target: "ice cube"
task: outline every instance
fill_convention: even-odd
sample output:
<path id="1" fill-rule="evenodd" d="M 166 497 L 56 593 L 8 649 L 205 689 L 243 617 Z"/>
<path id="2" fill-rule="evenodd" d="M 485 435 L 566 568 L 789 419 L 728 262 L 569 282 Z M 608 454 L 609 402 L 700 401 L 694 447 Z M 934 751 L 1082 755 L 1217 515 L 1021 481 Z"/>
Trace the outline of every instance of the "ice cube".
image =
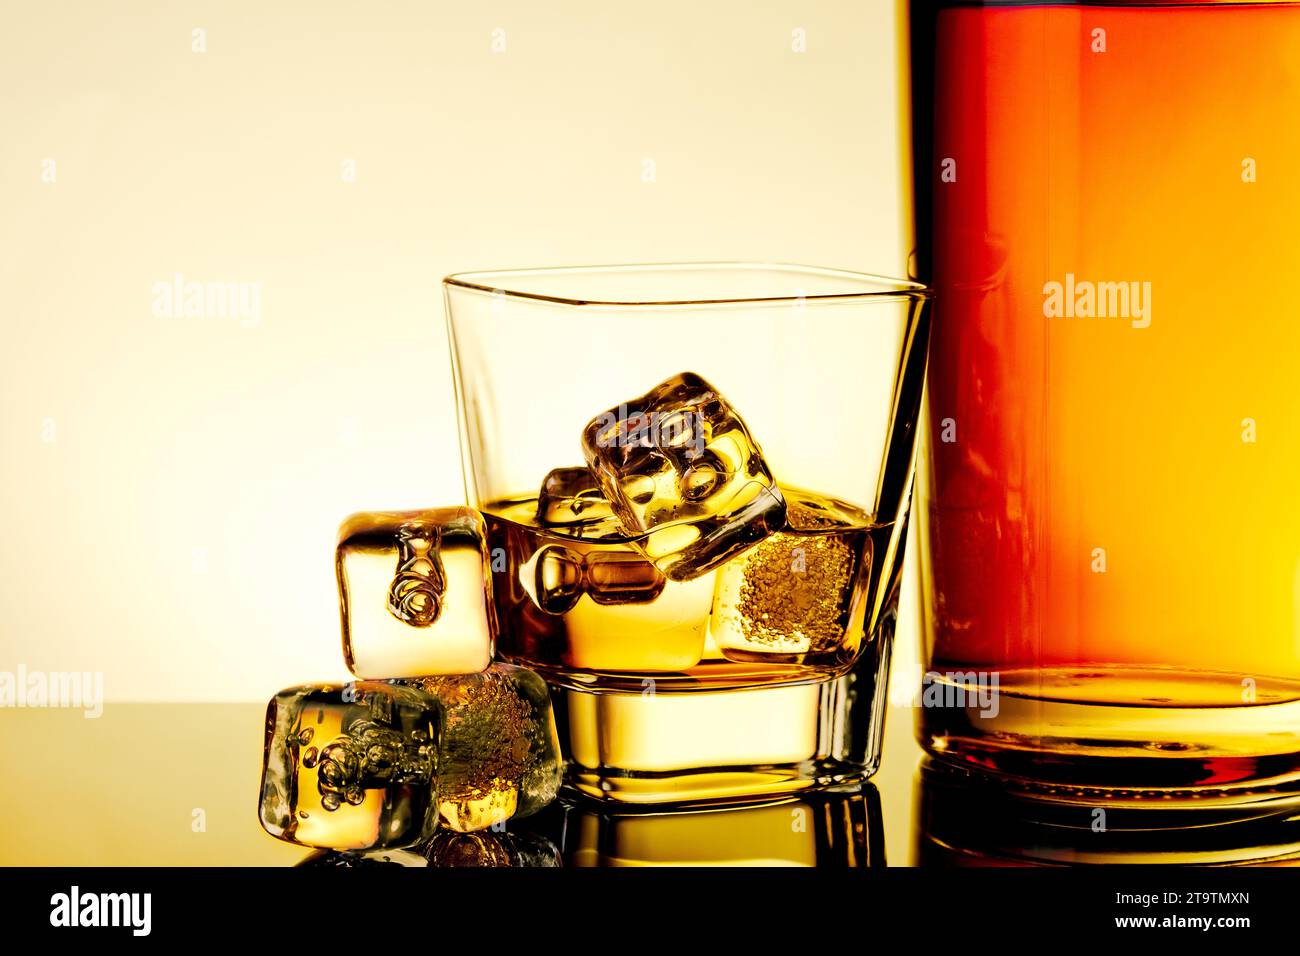
<path id="1" fill-rule="evenodd" d="M 554 469 L 546 475 L 537 499 L 536 521 L 539 526 L 569 537 L 598 540 L 626 539 L 628 534 L 613 512 L 591 471 L 585 467 L 568 467 Z"/>
<path id="2" fill-rule="evenodd" d="M 584 553 L 562 545 L 546 545 L 537 552 L 529 563 L 520 569 L 525 590 L 534 600 L 538 607 L 548 614 L 561 615 L 572 609 L 581 598 L 585 590 L 585 558 Z"/>
<path id="3" fill-rule="evenodd" d="M 666 585 L 666 579 L 656 566 L 644 560 L 643 555 L 631 550 L 609 548 L 588 552 L 584 563 L 586 591 L 594 603 L 602 606 L 647 603 L 659 597 Z"/>
<path id="4" fill-rule="evenodd" d="M 601 548 L 549 544 L 542 547 L 521 570 L 525 589 L 541 609 L 550 614 L 566 614 L 585 595 L 598 605 L 646 604 L 654 600 L 664 591 L 666 577 L 640 553 L 629 547 L 608 546 Z"/>
<path id="5" fill-rule="evenodd" d="M 660 384 L 645 395 L 599 415 L 585 427 L 582 438 L 584 456 L 615 516 L 644 552 L 668 578 L 677 581 L 696 579 L 780 529 L 784 521 L 785 503 L 770 470 L 743 421 L 722 395 L 700 376 L 686 371 Z"/>
<path id="6" fill-rule="evenodd" d="M 403 847 L 415 843 L 430 833 L 433 822 L 435 750 L 438 720 L 437 703 L 417 689 L 383 683 L 364 682 L 342 686 L 322 685 L 292 688 L 279 693 L 268 705 L 260 809 L 261 825 L 275 837 L 301 845 L 342 850 Z"/>
<path id="7" fill-rule="evenodd" d="M 342 686 L 322 685 L 293 688 L 278 694 L 268 706 L 260 816 L 264 828 L 275 837 L 303 845 L 340 850 L 367 850 L 411 846 L 432 836 L 439 825 L 462 832 L 478 830 L 538 811 L 555 797 L 563 771 L 547 685 L 533 672 L 507 664 L 493 664 L 487 671 L 471 675 L 426 677 L 404 682 L 361 682 Z"/>
<path id="8" fill-rule="evenodd" d="M 628 672 L 683 672 L 697 665 L 704 655 L 708 621 L 714 588 L 712 573 L 690 581 L 668 581 L 638 553 L 629 553 L 646 568 L 656 571 L 654 587 L 645 588 L 646 578 L 638 572 L 626 575 L 616 584 L 590 586 L 585 598 L 562 617 L 566 638 L 562 663 L 571 668 Z M 637 567 L 621 557 L 618 563 L 595 562 L 598 576 L 616 568 Z"/>
<path id="9" fill-rule="evenodd" d="M 711 576 L 688 582 L 670 582 L 643 554 L 625 545 L 575 543 L 571 545 L 545 544 L 520 570 L 524 592 L 547 614 L 563 619 L 557 623 L 566 636 L 564 658 L 567 666 L 591 669 L 673 672 L 691 668 L 701 659 L 713 589 Z"/>
<path id="10" fill-rule="evenodd" d="M 868 516 L 849 504 L 793 490 L 786 490 L 787 527 L 718 569 L 709 633 L 724 656 L 737 662 L 802 663 L 839 654 L 846 644 L 861 633 L 863 607 L 855 599 L 860 596 L 858 585 L 869 569 L 872 555 Z"/>
<path id="11" fill-rule="evenodd" d="M 544 526 L 566 526 L 591 524 L 613 516 L 609 504 L 601 492 L 598 483 L 587 467 L 567 467 L 553 469 L 544 479 L 538 498 L 537 521 Z"/>
<path id="12" fill-rule="evenodd" d="M 546 684 L 531 670 L 498 662 L 482 673 L 454 676 L 425 677 L 410 683 L 439 701 L 443 709 L 442 735 L 439 739 L 437 773 L 437 814 L 442 826 L 461 832 L 475 831 L 536 812 L 555 798 L 563 774 L 556 729 Z"/>
<path id="13" fill-rule="evenodd" d="M 508 658 L 555 667 L 633 671 L 677 672 L 692 667 L 701 660 L 713 592 L 711 575 L 689 582 L 670 582 L 643 554 L 624 542 L 563 537 L 488 516 L 492 547 L 505 553 L 506 559 L 496 570 L 494 592 L 501 624 L 501 650 Z"/>
<path id="14" fill-rule="evenodd" d="M 485 524 L 478 511 L 456 507 L 408 512 L 373 512 L 354 515 L 341 526 L 336 554 L 345 659 L 352 673 L 363 679 L 384 679 L 482 671 L 491 662 L 496 632 Z"/>

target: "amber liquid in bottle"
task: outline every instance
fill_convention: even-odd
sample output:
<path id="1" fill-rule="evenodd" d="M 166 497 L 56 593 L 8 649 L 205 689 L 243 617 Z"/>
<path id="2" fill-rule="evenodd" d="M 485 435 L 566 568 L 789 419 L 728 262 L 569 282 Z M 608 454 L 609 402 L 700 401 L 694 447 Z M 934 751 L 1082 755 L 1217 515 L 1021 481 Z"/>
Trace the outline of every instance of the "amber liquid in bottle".
<path id="1" fill-rule="evenodd" d="M 1299 328 L 1288 286 L 1300 269 L 1300 125 L 1300 8 L 1289 4 L 961 5 L 918 2 L 912 7 L 920 265 L 937 289 L 929 378 L 930 453 L 921 505 L 928 667 L 932 672 L 998 672 L 1001 704 L 993 715 L 962 705 L 921 709 L 921 742 L 933 752 L 1039 779 L 1106 789 L 1250 788 L 1300 777 L 1300 509 L 1294 501 L 1300 458 Z"/>

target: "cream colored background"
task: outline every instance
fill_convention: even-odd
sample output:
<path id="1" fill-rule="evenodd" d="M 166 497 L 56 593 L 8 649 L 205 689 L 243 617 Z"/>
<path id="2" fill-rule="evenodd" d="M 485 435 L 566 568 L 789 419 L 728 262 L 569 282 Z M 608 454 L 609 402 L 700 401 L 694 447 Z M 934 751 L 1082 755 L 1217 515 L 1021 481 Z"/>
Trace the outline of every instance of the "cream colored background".
<path id="1" fill-rule="evenodd" d="M 0 669 L 102 671 L 109 700 L 264 700 L 283 685 L 343 676 L 331 555 L 337 523 L 351 511 L 463 502 L 439 279 L 465 269 L 685 259 L 769 259 L 901 273 L 906 257 L 896 0 L 780 3 L 287 3 L 81 2 L 15 7 L 0 34 L 0 463 L 4 492 Z M 151 287 L 179 272 L 188 280 L 261 283 L 261 321 L 156 318 Z M 192 52 L 193 29 L 206 30 L 207 53 Z M 793 30 L 806 30 L 807 53 L 791 51 Z M 57 182 L 42 182 L 43 160 L 56 161 Z M 644 159 L 655 161 L 656 182 L 643 182 Z M 343 181 L 344 161 L 356 161 L 356 182 Z M 507 48 L 492 52 L 498 27 Z"/>

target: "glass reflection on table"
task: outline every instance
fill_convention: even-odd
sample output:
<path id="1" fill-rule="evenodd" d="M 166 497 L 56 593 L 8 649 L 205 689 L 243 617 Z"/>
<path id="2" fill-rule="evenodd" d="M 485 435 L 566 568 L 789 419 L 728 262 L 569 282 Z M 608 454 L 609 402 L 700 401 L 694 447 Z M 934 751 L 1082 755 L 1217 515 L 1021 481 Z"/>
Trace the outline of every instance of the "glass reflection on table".
<path id="1" fill-rule="evenodd" d="M 611 812 L 607 804 L 598 806 L 585 800 L 560 801 L 520 825 L 544 834 L 558 847 L 565 867 L 676 866 L 811 866 L 855 868 L 885 865 L 884 835 L 879 794 L 871 784 L 760 802 L 703 809 Z"/>

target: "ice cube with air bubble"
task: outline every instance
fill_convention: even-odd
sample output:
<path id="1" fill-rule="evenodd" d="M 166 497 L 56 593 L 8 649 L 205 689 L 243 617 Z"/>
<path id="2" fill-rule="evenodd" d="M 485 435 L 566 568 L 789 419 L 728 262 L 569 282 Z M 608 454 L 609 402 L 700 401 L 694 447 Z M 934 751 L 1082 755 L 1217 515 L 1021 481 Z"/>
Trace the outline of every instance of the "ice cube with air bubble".
<path id="1" fill-rule="evenodd" d="M 592 525 L 612 517 L 612 511 L 594 475 L 584 466 L 555 468 L 546 475 L 539 492 L 537 513 L 539 524 L 549 527 L 573 528 Z"/>
<path id="2" fill-rule="evenodd" d="M 282 691 L 268 705 L 259 815 L 264 828 L 275 837 L 301 845 L 340 850 L 365 850 L 411 846 L 430 837 L 440 828 L 472 833 L 539 810 L 555 797 L 563 770 L 548 689 L 536 673 L 500 662 L 477 674 L 424 677 L 416 680 L 304 686 Z"/>
<path id="3" fill-rule="evenodd" d="M 679 582 L 700 577 L 782 528 L 786 504 L 758 444 L 737 411 L 718 390 L 697 374 L 685 371 L 657 385 L 645 395 L 623 403 L 593 418 L 581 434 L 585 460 L 614 514 L 635 543 L 668 578 Z"/>
<path id="4" fill-rule="evenodd" d="M 363 512 L 348 518 L 340 529 L 336 554 L 336 570 L 342 619 L 344 656 L 350 671 L 361 679 L 387 679 L 482 671 L 491 662 L 497 629 L 491 598 L 491 575 L 484 520 L 477 511 L 462 507 L 399 512 Z"/>

